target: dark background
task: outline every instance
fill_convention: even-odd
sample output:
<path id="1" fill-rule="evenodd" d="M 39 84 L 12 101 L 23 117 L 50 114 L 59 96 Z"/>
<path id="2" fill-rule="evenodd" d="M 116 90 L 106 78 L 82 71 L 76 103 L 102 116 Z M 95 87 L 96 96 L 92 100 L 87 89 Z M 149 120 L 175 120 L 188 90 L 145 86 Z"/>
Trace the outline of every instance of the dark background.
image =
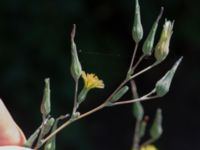
<path id="1" fill-rule="evenodd" d="M 59 0 L 55 1 L 51 0 L 0 0 L 0 96 L 6 104 L 17 122 L 28 136 L 39 126 L 41 119 L 39 109 L 44 85 L 43 80 L 46 76 L 51 78 L 52 100 L 52 115 L 57 116 L 71 111 L 72 107 L 73 87 L 73 81 L 70 75 L 70 41 L 69 36 L 72 28 L 72 24 L 77 23 L 77 33 L 76 40 L 78 47 L 81 51 L 79 53 L 83 68 L 88 72 L 95 72 L 100 78 L 104 80 L 106 86 L 104 90 L 93 90 L 88 97 L 88 101 L 83 104 L 81 108 L 81 113 L 96 106 L 113 91 L 124 77 L 128 68 L 134 45 L 131 35 L 132 23 L 134 11 L 134 0 Z M 184 56 L 184 59 L 174 78 L 171 89 L 168 95 L 161 99 L 143 103 L 147 114 L 152 118 L 155 112 L 158 107 L 162 108 L 164 117 L 163 123 L 164 129 L 164 133 L 162 137 L 156 144 L 160 150 L 178 150 L 199 149 L 200 135 L 199 105 L 200 103 L 199 93 L 200 77 L 199 61 L 200 55 L 200 28 L 199 6 L 200 2 L 197 0 L 157 0 L 153 1 L 145 0 L 141 1 L 142 22 L 144 27 L 145 38 L 162 5 L 165 7 L 165 12 L 159 27 L 160 32 L 165 18 L 172 20 L 175 19 L 174 33 L 172 38 L 170 54 L 165 62 L 151 71 L 139 77 L 136 81 L 141 95 L 153 88 L 154 84 L 172 65 L 180 56 Z M 105 109 L 97 113 L 70 126 L 58 135 L 57 145 L 59 150 L 130 150 L 135 121 L 132 115 L 132 105 Z M 141 66 L 149 65 L 153 61 L 153 57 L 149 57 Z M 158 40 L 159 34 L 157 34 L 156 42 Z"/>

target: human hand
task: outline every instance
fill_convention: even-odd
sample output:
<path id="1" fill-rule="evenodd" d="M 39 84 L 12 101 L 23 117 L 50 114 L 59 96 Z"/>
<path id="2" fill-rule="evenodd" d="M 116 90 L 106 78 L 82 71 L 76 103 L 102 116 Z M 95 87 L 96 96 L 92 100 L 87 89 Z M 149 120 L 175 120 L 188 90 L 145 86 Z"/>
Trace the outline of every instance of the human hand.
<path id="1" fill-rule="evenodd" d="M 30 149 L 22 147 L 19 146 L 23 146 L 26 141 L 26 139 L 23 132 L 22 131 L 15 122 L 9 112 L 1 99 L 0 100 L 0 150 L 30 150 Z"/>

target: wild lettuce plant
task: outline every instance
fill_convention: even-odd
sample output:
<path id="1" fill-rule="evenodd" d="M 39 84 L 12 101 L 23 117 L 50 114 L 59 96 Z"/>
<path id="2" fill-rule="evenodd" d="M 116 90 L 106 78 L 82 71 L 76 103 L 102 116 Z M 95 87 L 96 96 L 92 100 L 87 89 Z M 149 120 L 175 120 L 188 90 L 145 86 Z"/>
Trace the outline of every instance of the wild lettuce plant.
<path id="1" fill-rule="evenodd" d="M 142 48 L 143 55 L 138 59 L 136 59 L 136 54 L 138 50 L 138 46 L 143 38 L 143 29 L 141 21 L 141 17 L 139 1 L 135 0 L 135 13 L 132 31 L 132 37 L 135 43 L 135 47 L 133 53 L 127 73 L 120 85 L 108 96 L 102 104 L 86 112 L 80 112 L 79 108 L 82 103 L 87 101 L 87 96 L 94 88 L 103 89 L 105 86 L 103 80 L 93 73 L 87 73 L 82 65 L 77 52 L 77 46 L 75 41 L 76 29 L 76 25 L 73 25 L 73 29 L 71 33 L 71 74 L 75 84 L 74 93 L 74 103 L 72 111 L 65 114 L 57 118 L 54 118 L 51 113 L 51 108 L 50 79 L 46 77 L 45 82 L 44 93 L 41 105 L 42 123 L 34 133 L 30 136 L 25 145 L 27 147 L 37 149 L 44 148 L 44 150 L 56 150 L 56 135 L 66 127 L 71 124 L 92 114 L 104 108 L 118 106 L 118 105 L 133 104 L 133 114 L 136 120 L 135 129 L 133 140 L 133 145 L 132 150 L 156 150 L 156 147 L 152 143 L 159 139 L 163 132 L 162 125 L 162 110 L 159 108 L 156 113 L 153 123 L 150 129 L 150 138 L 141 144 L 141 140 L 144 136 L 146 132 L 146 127 L 148 123 L 148 118 L 144 114 L 144 110 L 141 103 L 143 101 L 160 98 L 167 94 L 169 90 L 171 82 L 179 64 L 181 64 L 182 56 L 163 77 L 156 82 L 154 87 L 147 93 L 141 96 L 138 95 L 137 88 L 135 81 L 136 77 L 137 77 L 160 64 L 167 58 L 170 48 L 170 42 L 173 32 L 174 21 L 171 21 L 166 19 L 161 33 L 159 41 L 155 44 L 155 38 L 158 26 L 164 10 L 163 6 L 158 16 L 155 20 L 149 33 L 145 39 Z M 146 57 L 154 57 L 155 59 L 154 63 L 139 71 L 135 70 Z M 130 90 L 134 96 L 127 100 L 123 99 L 123 96 Z M 79 92 L 79 81 L 83 79 L 84 85 Z M 59 120 L 64 120 L 64 123 L 60 125 Z"/>

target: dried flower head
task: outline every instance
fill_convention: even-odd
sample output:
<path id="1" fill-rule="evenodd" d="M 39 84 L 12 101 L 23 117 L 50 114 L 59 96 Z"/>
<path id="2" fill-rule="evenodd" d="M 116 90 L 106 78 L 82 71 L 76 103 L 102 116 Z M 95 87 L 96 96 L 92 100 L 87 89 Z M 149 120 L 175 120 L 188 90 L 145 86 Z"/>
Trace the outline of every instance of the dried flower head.
<path id="1" fill-rule="evenodd" d="M 163 29 L 161 34 L 160 39 L 157 45 L 156 44 L 155 52 L 155 56 L 158 61 L 163 61 L 167 56 L 169 52 L 169 46 L 171 37 L 173 32 L 173 28 L 174 22 L 173 22 L 166 20 L 164 26 L 163 24 Z"/>

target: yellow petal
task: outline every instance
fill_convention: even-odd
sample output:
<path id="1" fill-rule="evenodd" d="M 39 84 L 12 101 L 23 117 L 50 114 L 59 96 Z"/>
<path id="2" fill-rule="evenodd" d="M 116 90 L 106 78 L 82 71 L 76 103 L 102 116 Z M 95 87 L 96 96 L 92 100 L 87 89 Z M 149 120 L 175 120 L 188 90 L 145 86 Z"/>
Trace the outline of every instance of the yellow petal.
<path id="1" fill-rule="evenodd" d="M 147 146 L 143 146 L 139 149 L 142 150 L 157 150 L 157 148 L 153 145 L 145 145 Z"/>

